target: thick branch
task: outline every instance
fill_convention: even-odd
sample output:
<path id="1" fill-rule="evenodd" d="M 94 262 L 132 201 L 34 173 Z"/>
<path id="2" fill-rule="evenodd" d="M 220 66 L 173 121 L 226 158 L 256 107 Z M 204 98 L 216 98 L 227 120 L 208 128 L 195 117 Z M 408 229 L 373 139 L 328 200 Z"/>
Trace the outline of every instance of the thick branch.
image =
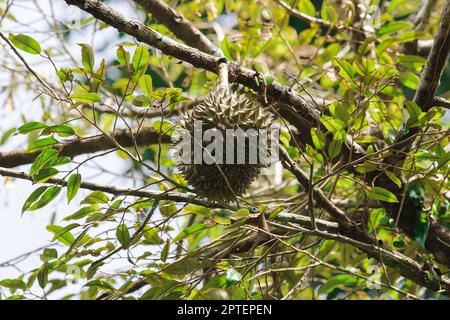
<path id="1" fill-rule="evenodd" d="M 310 234 L 315 234 L 328 239 L 333 239 L 341 242 L 348 243 L 364 251 L 371 257 L 383 262 L 399 271 L 404 276 L 413 280 L 417 283 L 429 288 L 433 288 L 434 292 L 442 289 L 450 295 L 450 281 L 446 278 L 442 277 L 439 281 L 432 284 L 426 273 L 419 264 L 411 259 L 396 252 L 392 252 L 388 246 L 363 230 L 346 216 L 344 212 L 333 204 L 320 190 L 314 188 L 313 193 L 314 198 L 319 206 L 326 210 L 333 218 L 339 222 L 339 235 L 325 233 L 319 230 L 309 230 Z M 301 170 L 290 158 L 286 151 L 280 148 L 280 156 L 286 169 L 295 175 L 299 183 L 308 191 L 310 184 L 309 178 Z"/>
<path id="2" fill-rule="evenodd" d="M 443 69 L 450 51 L 450 0 L 446 0 L 439 25 L 438 32 L 434 39 L 432 48 L 421 76 L 419 86 L 415 94 L 414 101 L 425 112 L 429 110 L 434 104 L 436 100 L 434 96 L 440 80 Z M 399 200 L 399 203 L 383 203 L 388 215 L 398 222 L 398 226 L 410 237 L 414 237 L 416 227 L 419 221 L 418 214 L 422 209 L 417 206 L 412 200 L 408 198 L 405 185 L 397 186 L 386 175 L 382 174 L 379 178 L 375 179 L 377 185 L 386 188 L 394 193 Z M 438 261 L 450 267 L 450 231 L 441 226 L 437 221 L 430 217 L 430 224 L 425 245 L 426 249 L 433 254 Z M 397 143 L 392 156 L 384 160 L 385 165 L 389 165 L 404 161 L 408 153 L 411 149 L 410 137 L 418 133 L 418 127 L 410 129 L 409 133 L 401 138 Z"/>
<path id="3" fill-rule="evenodd" d="M 308 217 L 282 212 L 277 215 L 275 219 L 280 222 L 289 223 L 293 223 L 304 232 L 321 237 L 338 241 L 350 244 L 364 251 L 370 256 L 378 260 L 382 258 L 384 262 L 397 270 L 404 276 L 412 280 L 421 285 L 436 291 L 442 290 L 448 294 L 450 291 L 450 281 L 445 277 L 430 280 L 425 272 L 418 263 L 407 257 L 383 247 L 379 247 L 377 242 L 373 243 L 366 243 L 347 235 L 343 236 L 339 235 L 340 228 L 336 223 L 325 221 L 317 218 L 316 223 L 319 230 L 311 230 L 311 223 Z M 124 188 L 120 188 L 108 185 L 101 185 L 88 182 L 82 182 L 80 186 L 81 188 L 95 191 L 98 190 L 118 196 L 125 195 L 163 200 L 169 200 L 177 202 L 191 203 L 209 207 L 216 207 L 209 202 L 197 199 L 192 195 L 181 194 L 170 192 L 159 192 L 147 190 Z M 26 173 L 0 167 L 0 175 L 5 176 L 33 181 Z M 62 186 L 66 186 L 68 182 L 56 178 L 52 178 L 47 182 Z M 225 205 L 218 204 L 217 207 L 225 207 L 234 210 L 238 208 L 232 208 Z"/>
<path id="4" fill-rule="evenodd" d="M 115 28 L 134 37 L 138 40 L 143 42 L 159 50 L 165 54 L 189 63 L 196 67 L 216 73 L 218 72 L 217 67 L 220 58 L 200 51 L 173 40 L 149 28 L 138 21 L 127 18 L 118 12 L 112 9 L 100 2 L 89 0 L 64 0 L 69 4 L 75 5 L 88 12 L 98 19 Z M 315 108 L 307 103 L 297 94 L 288 87 L 287 87 L 275 81 L 267 87 L 267 94 L 274 99 L 278 101 L 283 102 L 296 108 L 306 120 L 316 123 L 319 118 L 319 111 Z M 238 65 L 232 62 L 228 62 L 230 81 L 237 82 L 260 93 L 264 93 L 265 89 L 261 87 L 261 82 L 260 75 L 254 71 Z"/>
<path id="5" fill-rule="evenodd" d="M 165 54 L 189 63 L 196 67 L 216 73 L 218 72 L 217 65 L 221 58 L 202 52 L 173 40 L 149 28 L 138 21 L 127 18 L 118 12 L 110 8 L 103 3 L 90 0 L 65 0 L 69 5 L 72 4 L 91 14 L 98 19 L 115 28 L 134 37 L 138 40 L 160 50 Z M 318 123 L 320 114 L 318 110 L 295 92 L 288 87 L 281 84 L 275 81 L 266 87 L 261 85 L 263 82 L 259 73 L 239 65 L 233 62 L 228 62 L 229 76 L 229 81 L 239 83 L 261 94 L 266 94 L 276 101 L 284 103 L 292 107 L 306 120 L 313 124 Z M 353 148 L 352 156 L 356 157 L 365 153 L 363 149 L 355 143 L 351 141 L 347 141 L 344 148 Z"/>
<path id="6" fill-rule="evenodd" d="M 204 52 L 212 55 L 222 57 L 223 55 L 221 51 L 202 33 L 196 28 L 179 12 L 172 8 L 166 3 L 160 0 L 134 0 L 138 3 L 156 18 L 160 23 L 164 25 L 176 36 L 187 44 Z"/>
<path id="7" fill-rule="evenodd" d="M 83 154 L 92 153 L 112 149 L 116 147 L 112 141 L 107 136 L 97 136 L 89 138 L 78 139 L 56 145 L 54 148 L 58 150 L 61 156 L 67 156 L 71 158 Z M 25 151 L 15 151 L 11 152 L 0 153 L 0 167 L 12 168 L 18 166 L 32 163 L 40 153 L 40 151 L 29 153 Z M 134 137 L 136 141 L 137 145 L 147 145 L 159 143 L 159 134 L 149 127 L 143 127 L 137 132 L 136 132 Z M 123 147 L 132 147 L 134 144 L 131 134 L 128 130 L 117 130 L 117 131 L 113 138 Z M 164 135 L 161 140 L 162 143 L 166 143 L 170 142 L 170 137 Z"/>
<path id="8" fill-rule="evenodd" d="M 143 189 L 121 188 L 114 186 L 97 184 L 83 181 L 80 186 L 80 188 L 94 191 L 99 190 L 116 196 L 125 195 L 151 199 L 168 200 L 183 203 L 191 203 L 211 208 L 223 208 L 233 210 L 238 210 L 239 208 L 229 205 L 221 203 L 212 203 L 205 200 L 197 199 L 196 195 L 183 193 L 183 194 L 172 192 L 160 192 Z M 310 229 L 311 225 L 308 217 L 300 215 L 282 212 L 276 217 L 279 221 L 295 223 L 305 228 Z M 10 177 L 32 181 L 34 179 L 24 172 L 19 171 L 6 168 L 0 167 L 0 176 Z M 327 221 L 321 219 L 317 219 L 317 224 L 320 229 L 324 231 L 338 233 L 338 227 L 337 223 Z M 51 178 L 46 182 L 62 186 L 67 186 L 67 181 L 56 178 Z"/>
<path id="9" fill-rule="evenodd" d="M 423 111 L 427 111 L 432 105 L 432 104 L 438 84 L 450 50 L 450 1 L 446 0 L 439 25 L 438 32 L 434 39 L 433 45 L 430 53 L 428 57 L 427 62 L 421 75 L 419 86 L 415 94 L 414 101 L 417 104 L 421 107 Z"/>
<path id="10" fill-rule="evenodd" d="M 435 106 L 442 107 L 448 109 L 450 109 L 450 101 L 444 98 L 440 97 L 435 97 L 433 100 L 432 105 Z"/>
<path id="11" fill-rule="evenodd" d="M 204 201 L 196 199 L 194 195 L 179 194 L 170 192 L 161 192 L 146 190 L 127 188 L 120 188 L 110 185 L 102 185 L 89 182 L 81 182 L 80 188 L 94 191 L 99 190 L 116 196 L 125 195 L 133 196 L 152 199 L 167 200 L 178 202 L 183 202 L 196 204 L 205 206 L 210 204 Z M 5 176 L 33 181 L 32 177 L 27 174 L 26 173 L 10 169 L 0 167 L 0 176 Z M 46 182 L 62 186 L 67 186 L 67 181 L 56 178 L 51 178 Z"/>
<path id="12" fill-rule="evenodd" d="M 149 28 L 137 21 L 129 19 L 100 2 L 89 0 L 64 0 L 69 4 L 73 4 L 90 13 L 95 17 L 109 25 L 136 38 L 136 39 L 162 51 L 163 53 L 192 64 L 196 67 L 217 73 L 217 64 L 220 58 L 201 52 L 193 48 L 177 42 Z M 265 88 L 261 86 L 261 80 L 256 80 L 261 76 L 254 71 L 240 66 L 232 62 L 229 62 L 229 71 L 230 81 L 234 81 L 244 85 L 262 94 L 266 94 L 276 101 L 282 102 L 293 107 L 304 119 L 313 124 L 318 122 L 320 113 L 317 109 L 307 103 L 297 94 L 289 88 L 275 81 Z M 446 244 L 446 240 L 441 237 L 437 237 L 429 236 L 427 242 L 431 239 L 435 239 L 434 244 L 429 250 L 439 257 L 440 261 L 446 261 L 450 266 L 450 254 L 447 254 L 447 258 L 442 260 L 442 253 L 446 254 L 450 249 Z M 446 48 L 448 45 L 442 46 L 442 37 L 438 36 L 434 43 L 433 48 Z M 441 21 L 441 25 L 449 25 L 445 16 Z M 433 235 L 434 230 L 441 230 L 443 229 L 435 227 L 430 228 L 430 234 Z M 444 28 L 440 27 L 440 35 Z M 355 151 L 353 156 L 358 157 Z M 407 227 L 407 233 L 411 235 Z M 351 147 L 356 144 L 350 143 Z M 381 181 L 383 179 L 378 179 L 377 182 Z M 432 57 L 429 61 L 434 61 Z M 422 91 L 420 86 L 418 91 Z M 442 232 L 442 236 L 447 234 Z M 431 73 L 427 70 L 426 74 Z M 439 61 L 442 62 L 440 57 Z"/>
<path id="13" fill-rule="evenodd" d="M 319 206 L 325 209 L 342 227 L 347 228 L 351 228 L 354 224 L 349 217 L 347 217 L 343 211 L 337 207 L 323 194 L 321 190 L 313 188 L 313 195 Z M 280 148 L 279 151 L 281 160 L 285 168 L 293 174 L 297 179 L 300 184 L 309 192 L 310 182 L 308 176 L 304 173 L 300 169 L 290 158 L 288 154 L 284 149 Z"/>

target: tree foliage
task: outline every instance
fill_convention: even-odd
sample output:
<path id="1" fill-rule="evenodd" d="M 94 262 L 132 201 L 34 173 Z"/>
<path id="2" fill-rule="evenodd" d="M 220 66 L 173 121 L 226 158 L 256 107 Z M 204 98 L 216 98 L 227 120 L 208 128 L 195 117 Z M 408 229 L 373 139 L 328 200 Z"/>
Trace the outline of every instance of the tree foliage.
<path id="1" fill-rule="evenodd" d="M 128 2 L 78 0 L 56 1 L 40 6 L 26 1 L 33 16 L 42 22 L 37 31 L 21 22 L 20 10 L 12 1 L 0 1 L 2 70 L 11 77 L 1 89 L 16 122 L 4 121 L 0 127 L 0 176 L 33 181 L 34 189 L 23 204 L 22 215 L 47 215 L 50 245 L 32 254 L 40 255 L 40 264 L 17 277 L 0 280 L 1 299 L 57 298 L 78 299 L 362 299 L 446 298 L 450 293 L 450 269 L 449 129 L 446 96 L 449 90 L 447 61 L 450 39 L 450 5 L 448 1 L 393 0 L 389 1 L 234 0 L 186 1 L 137 0 Z M 224 56 L 228 62 L 232 89 L 254 97 L 270 108 L 272 120 L 280 126 L 281 161 L 264 171 L 247 194 L 230 203 L 213 202 L 196 195 L 178 171 L 169 139 L 179 124 L 179 115 L 194 107 L 197 100 L 218 86 L 217 65 Z M 13 102 L 25 95 L 33 100 L 19 111 Z M 57 18 L 53 5 L 63 13 L 75 8 L 76 16 Z M 26 141 L 24 148 L 16 147 L 19 141 Z M 116 169 L 109 173 L 111 161 Z M 50 213 L 56 203 L 56 215 Z"/>

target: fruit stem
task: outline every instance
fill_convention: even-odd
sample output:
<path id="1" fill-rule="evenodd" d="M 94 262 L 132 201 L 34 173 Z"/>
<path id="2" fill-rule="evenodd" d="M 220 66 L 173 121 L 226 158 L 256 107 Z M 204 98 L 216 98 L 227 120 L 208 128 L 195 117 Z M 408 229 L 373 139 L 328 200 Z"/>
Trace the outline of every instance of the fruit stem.
<path id="1" fill-rule="evenodd" d="M 220 58 L 218 67 L 219 71 L 218 73 L 219 77 L 219 84 L 218 88 L 219 94 L 224 95 L 228 90 L 229 83 L 228 78 L 228 65 L 226 59 L 221 59 Z"/>

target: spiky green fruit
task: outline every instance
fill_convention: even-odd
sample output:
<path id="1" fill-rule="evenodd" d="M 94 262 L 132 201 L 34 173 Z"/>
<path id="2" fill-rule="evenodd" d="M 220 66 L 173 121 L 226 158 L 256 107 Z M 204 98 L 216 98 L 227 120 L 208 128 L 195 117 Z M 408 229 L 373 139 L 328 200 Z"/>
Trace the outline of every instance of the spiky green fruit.
<path id="1" fill-rule="evenodd" d="M 180 119 L 181 128 L 185 130 L 194 138 L 194 123 L 199 120 L 202 124 L 202 131 L 215 128 L 219 130 L 225 138 L 227 129 L 241 129 L 245 131 L 249 129 L 268 129 L 270 123 L 268 111 L 257 101 L 239 93 L 231 92 L 221 96 L 216 92 L 211 92 L 197 105 Z M 237 196 L 243 195 L 249 188 L 254 179 L 258 176 L 264 164 L 259 161 L 255 164 L 249 163 L 249 140 L 245 142 L 245 164 L 234 163 L 194 164 L 179 164 L 178 166 L 183 176 L 198 194 L 210 200 L 225 201 L 231 201 Z M 235 139 L 235 148 L 234 153 L 236 156 L 238 144 Z M 226 142 L 222 153 L 226 155 Z M 268 142 L 266 153 L 270 152 Z M 209 144 L 204 142 L 203 147 Z"/>

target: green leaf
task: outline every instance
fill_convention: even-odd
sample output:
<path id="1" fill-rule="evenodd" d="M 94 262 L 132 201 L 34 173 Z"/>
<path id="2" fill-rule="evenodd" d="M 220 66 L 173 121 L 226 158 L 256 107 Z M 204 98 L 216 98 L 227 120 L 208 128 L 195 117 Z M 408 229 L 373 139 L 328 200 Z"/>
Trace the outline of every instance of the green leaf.
<path id="1" fill-rule="evenodd" d="M 50 167 L 48 168 L 44 168 L 40 170 L 37 174 L 33 176 L 33 181 L 36 183 L 42 183 L 48 180 L 52 177 L 58 174 L 59 172 L 56 168 Z"/>
<path id="2" fill-rule="evenodd" d="M 49 163 L 50 163 L 58 157 L 58 151 L 54 149 L 48 149 L 43 151 L 42 151 L 32 164 L 29 174 L 33 176 L 37 173 Z"/>
<path id="3" fill-rule="evenodd" d="M 340 142 L 345 142 L 345 141 L 347 137 L 347 132 L 344 130 L 340 130 L 338 131 L 334 134 L 333 139 Z"/>
<path id="4" fill-rule="evenodd" d="M 266 75 L 265 75 L 264 79 L 267 86 L 273 85 L 271 84 L 276 80 L 274 76 L 270 74 Z"/>
<path id="5" fill-rule="evenodd" d="M 206 84 L 207 80 L 207 75 L 205 71 L 199 71 L 196 77 L 196 85 L 201 87 L 202 86 Z"/>
<path id="6" fill-rule="evenodd" d="M 69 246 L 73 243 L 75 239 L 73 235 L 67 230 L 63 227 L 55 225 L 48 225 L 46 229 L 55 235 L 55 236 L 52 241 L 57 240 L 65 245 Z"/>
<path id="7" fill-rule="evenodd" d="M 411 69 L 415 69 L 421 67 L 426 63 L 426 59 L 423 57 L 415 55 L 401 55 L 398 59 L 398 63 L 403 66 L 413 68 Z"/>
<path id="8" fill-rule="evenodd" d="M 57 259 L 58 257 L 58 253 L 56 249 L 52 248 L 45 248 L 41 257 L 43 257 L 43 260 L 48 261 L 53 259 Z"/>
<path id="9" fill-rule="evenodd" d="M 437 161 L 441 159 L 442 158 L 438 155 L 434 154 L 427 150 L 425 151 L 420 151 L 414 154 L 414 158 L 419 159 L 417 160 L 432 161 Z"/>
<path id="10" fill-rule="evenodd" d="M 72 220 L 77 220 L 83 218 L 91 213 L 98 211 L 97 208 L 91 206 L 87 206 L 78 210 L 74 213 L 64 218 L 63 220 L 67 221 Z"/>
<path id="11" fill-rule="evenodd" d="M 344 78 L 348 80 L 353 81 L 354 75 L 355 77 L 355 72 L 351 64 L 348 62 L 344 60 L 340 60 L 336 58 L 333 58 L 333 63 L 338 66 L 339 66 L 340 69 L 339 74 L 340 75 Z"/>
<path id="12" fill-rule="evenodd" d="M 322 19 L 327 20 L 334 24 L 338 22 L 339 15 L 338 14 L 336 10 L 333 6 L 332 4 L 326 3 L 324 2 L 322 5 L 321 11 L 321 15 Z"/>
<path id="13" fill-rule="evenodd" d="M 99 102 L 101 101 L 101 97 L 98 94 L 90 92 L 86 92 L 82 93 L 75 93 L 67 97 L 73 99 L 78 102 L 81 103 L 85 103 L 90 104 L 94 103 Z"/>
<path id="14" fill-rule="evenodd" d="M 19 279 L 5 279 L 0 281 L 0 286 L 15 290 L 16 289 L 26 290 L 27 288 L 27 286 L 25 282 Z"/>
<path id="15" fill-rule="evenodd" d="M 142 91 L 147 95 L 152 92 L 153 88 L 152 81 L 152 79 L 150 75 L 146 74 L 139 79 L 138 83 Z"/>
<path id="16" fill-rule="evenodd" d="M 427 220 L 426 221 L 422 221 L 417 224 L 414 233 L 414 237 L 422 249 L 425 249 L 425 245 L 428 233 L 429 227 L 430 227 L 430 223 L 427 218 Z"/>
<path id="17" fill-rule="evenodd" d="M 174 202 L 170 201 L 160 201 L 158 207 L 161 213 L 164 217 L 172 217 L 178 210 Z"/>
<path id="18" fill-rule="evenodd" d="M 73 80 L 73 73 L 71 69 L 65 68 L 60 68 L 56 73 L 56 74 L 61 81 L 64 82 L 69 81 L 69 82 Z"/>
<path id="19" fill-rule="evenodd" d="M 48 267 L 44 266 L 44 267 L 40 269 L 37 275 L 39 286 L 43 289 L 44 289 L 48 282 Z"/>
<path id="20" fill-rule="evenodd" d="M 330 144 L 328 150 L 328 155 L 329 155 L 331 159 L 333 159 L 338 155 L 340 154 L 342 146 L 342 142 L 338 140 L 334 139 L 333 139 Z"/>
<path id="21" fill-rule="evenodd" d="M 335 119 L 330 116 L 321 116 L 320 119 L 321 123 L 325 126 L 327 130 L 334 134 L 339 131 L 343 129 L 345 125 L 346 124 L 337 119 Z"/>
<path id="22" fill-rule="evenodd" d="M 58 142 L 55 138 L 51 137 L 47 137 L 49 138 L 45 138 L 36 140 L 29 144 L 27 151 L 28 152 L 32 152 L 37 151 L 41 149 L 47 148 L 52 146 L 58 144 Z"/>
<path id="23" fill-rule="evenodd" d="M 121 224 L 117 227 L 116 232 L 116 237 L 121 244 L 124 248 L 128 248 L 129 245 L 131 240 L 130 234 L 128 229 L 126 225 L 125 224 Z"/>
<path id="24" fill-rule="evenodd" d="M 360 136 L 354 140 L 355 142 L 360 143 L 374 143 L 378 141 L 379 139 L 377 137 L 371 136 Z"/>
<path id="25" fill-rule="evenodd" d="M 391 181 L 392 181 L 399 187 L 400 187 L 402 182 L 401 181 L 394 173 L 389 171 L 385 171 L 385 173 Z"/>
<path id="26" fill-rule="evenodd" d="M 145 228 L 149 230 L 145 231 L 143 235 L 146 241 L 146 244 L 157 245 L 164 244 L 164 240 L 159 236 L 160 228 L 151 228 L 147 226 L 147 227 Z"/>
<path id="27" fill-rule="evenodd" d="M 422 112 L 421 108 L 415 103 L 412 101 L 405 101 L 405 103 L 407 110 L 409 114 L 409 118 L 407 122 L 407 125 L 410 126 L 416 123 L 418 120 Z"/>
<path id="28" fill-rule="evenodd" d="M 107 282 L 103 280 L 99 280 L 99 279 L 97 280 L 93 280 L 89 282 L 84 285 L 86 287 L 94 287 L 99 288 L 105 290 L 111 291 L 115 291 L 114 287 L 110 284 Z"/>
<path id="29" fill-rule="evenodd" d="M 228 60 L 235 60 L 235 49 L 231 41 L 225 36 L 221 43 L 221 48 L 224 55 Z"/>
<path id="30" fill-rule="evenodd" d="M 203 216 L 210 217 L 211 215 L 211 210 L 208 208 L 203 206 L 197 205 L 187 205 L 183 210 L 184 213 L 191 214 L 201 215 Z"/>
<path id="31" fill-rule="evenodd" d="M 381 187 L 370 187 L 368 192 L 367 193 L 368 198 L 372 199 L 373 200 L 377 200 L 392 203 L 397 203 L 398 201 L 397 197 L 391 192 Z"/>
<path id="32" fill-rule="evenodd" d="M 82 243 L 86 243 L 90 238 L 87 234 L 89 230 L 88 228 L 85 228 L 75 239 L 71 244 L 65 255 L 68 256 L 77 245 L 79 243 L 82 241 L 84 242 Z M 109 251 L 109 248 L 108 249 Z"/>
<path id="33" fill-rule="evenodd" d="M 309 0 L 300 0 L 298 6 L 298 10 L 301 12 L 313 17 L 316 15 L 316 11 L 315 7 L 311 1 Z"/>
<path id="34" fill-rule="evenodd" d="M 75 135 L 75 132 L 73 128 L 67 125 L 53 125 L 55 126 L 50 126 L 46 128 L 42 131 L 41 135 L 48 135 L 52 133 L 56 133 L 64 136 L 68 136 Z"/>
<path id="35" fill-rule="evenodd" d="M 76 223 L 72 223 L 65 227 L 64 227 L 57 231 L 51 241 L 53 242 L 53 241 L 57 240 L 61 237 L 62 237 L 71 230 L 75 228 L 80 226 L 80 224 Z M 73 241 L 69 242 L 72 243 Z M 68 238 L 67 240 L 69 240 Z M 56 228 L 55 229 L 56 231 Z M 70 239 L 70 236 L 69 237 Z"/>
<path id="36" fill-rule="evenodd" d="M 283 130 L 279 132 L 281 133 L 280 134 L 279 138 L 280 140 L 286 148 L 289 148 L 291 139 L 291 136 L 289 132 Z"/>
<path id="37" fill-rule="evenodd" d="M 116 52 L 117 58 L 120 64 L 124 65 L 128 67 L 128 66 L 130 59 L 130 53 L 123 48 L 123 46 L 118 46 L 118 48 Z"/>
<path id="38" fill-rule="evenodd" d="M 307 154 L 314 158 L 317 162 L 321 163 L 325 162 L 324 161 L 323 155 L 315 150 L 314 149 L 313 147 L 308 144 L 306 144 L 306 150 Z"/>
<path id="39" fill-rule="evenodd" d="M 415 73 L 411 72 L 401 72 L 399 76 L 399 79 L 400 81 L 404 86 L 413 90 L 415 90 L 418 88 L 420 80 L 418 76 Z"/>
<path id="40" fill-rule="evenodd" d="M 92 47 L 88 44 L 82 43 L 77 44 L 81 47 L 82 59 L 82 63 L 85 69 L 89 71 L 93 71 L 94 67 L 94 53 Z"/>
<path id="41" fill-rule="evenodd" d="M 319 294 L 330 293 L 335 288 L 352 286 L 356 285 L 357 281 L 353 276 L 343 274 L 341 275 L 333 276 L 324 284 L 319 288 Z"/>
<path id="42" fill-rule="evenodd" d="M 153 123 L 153 128 L 154 128 L 156 132 L 168 135 L 169 137 L 172 134 L 175 128 L 174 124 L 168 121 L 164 120 L 163 121 L 159 120 L 155 120 Z"/>
<path id="43" fill-rule="evenodd" d="M 318 128 L 311 128 L 310 132 L 311 132 L 312 141 L 314 145 L 317 149 L 322 150 L 326 145 L 326 140 L 325 136 L 322 131 Z"/>
<path id="44" fill-rule="evenodd" d="M 250 213 L 250 210 L 246 208 L 243 208 L 238 210 L 233 214 L 234 219 L 235 218 L 243 218 L 247 217 Z"/>
<path id="45" fill-rule="evenodd" d="M 1 145 L 5 144 L 11 135 L 16 132 L 16 127 L 15 129 L 14 127 L 10 129 L 5 132 L 0 140 L 0 145 Z"/>
<path id="46" fill-rule="evenodd" d="M 98 87 L 99 89 L 100 84 L 104 83 L 105 78 L 106 76 L 106 72 L 105 59 L 102 59 L 100 63 L 100 65 L 98 69 L 95 73 L 92 74 L 93 77 L 91 89 L 92 92 L 98 92 Z"/>
<path id="47" fill-rule="evenodd" d="M 207 228 L 208 227 L 204 224 L 193 224 L 193 225 L 186 228 L 176 236 L 173 240 L 173 242 L 176 242 L 186 238 L 191 235 L 195 233 L 199 232 Z"/>
<path id="48" fill-rule="evenodd" d="M 35 191 L 34 190 L 31 194 L 27 199 L 24 204 L 22 208 L 22 214 L 29 209 L 32 204 L 41 196 L 48 187 L 49 186 L 40 186 L 42 187 L 38 187 Z"/>
<path id="49" fill-rule="evenodd" d="M 41 50 L 41 46 L 40 45 L 36 40 L 29 36 L 22 34 L 14 35 L 10 33 L 9 35 L 9 39 L 13 44 L 16 47 L 28 53 L 33 54 L 40 54 Z"/>
<path id="50" fill-rule="evenodd" d="M 47 127 L 47 125 L 41 122 L 28 122 L 21 126 L 17 129 L 19 133 L 24 134 L 28 133 L 32 131 L 41 129 Z"/>
<path id="51" fill-rule="evenodd" d="M 51 165 L 54 166 L 58 166 L 67 164 L 71 162 L 71 158 L 66 156 L 62 156 L 64 157 L 58 157 L 53 161 L 52 161 Z"/>
<path id="52" fill-rule="evenodd" d="M 82 176 L 81 175 L 77 173 L 78 174 L 72 174 L 69 178 L 67 184 L 68 191 L 67 192 L 67 198 L 69 204 L 71 200 L 72 200 L 77 193 L 79 189 L 81 184 L 81 180 Z"/>
<path id="53" fill-rule="evenodd" d="M 167 239 L 165 244 L 161 252 L 161 261 L 164 262 L 167 260 L 168 255 L 170 247 L 170 241 L 171 240 Z"/>
<path id="54" fill-rule="evenodd" d="M 152 105 L 152 100 L 149 96 L 145 95 L 137 95 L 139 96 L 135 96 L 132 102 L 132 103 L 134 106 L 143 107 Z"/>
<path id="55" fill-rule="evenodd" d="M 146 47 L 142 45 L 141 45 L 137 47 L 135 52 L 133 56 L 132 64 L 135 71 L 135 73 L 143 72 L 141 71 L 147 67 L 150 55 Z"/>
<path id="56" fill-rule="evenodd" d="M 26 299 L 28 298 L 23 295 L 11 295 L 13 296 L 6 297 L 5 300 L 28 300 Z"/>
<path id="57" fill-rule="evenodd" d="M 231 268 L 227 270 L 226 283 L 228 286 L 233 285 L 237 283 L 242 280 L 242 274 L 239 273 L 239 272 L 232 268 Z"/>
<path id="58" fill-rule="evenodd" d="M 97 190 L 88 195 L 81 203 L 82 204 L 106 204 L 109 200 L 108 196 L 103 192 Z"/>
<path id="59" fill-rule="evenodd" d="M 350 118 L 350 113 L 354 111 L 355 110 L 355 106 L 344 103 L 339 102 L 335 102 L 330 105 L 330 111 L 332 114 L 334 118 L 340 125 L 344 126 L 349 122 Z"/>
<path id="60" fill-rule="evenodd" d="M 201 269 L 203 264 L 202 263 L 199 259 L 195 258 L 186 257 L 174 262 L 166 267 L 164 271 L 170 274 L 176 275 L 180 276 L 188 274 L 196 270 Z"/>
<path id="61" fill-rule="evenodd" d="M 379 36 L 388 35 L 399 31 L 402 30 L 408 29 L 412 27 L 412 24 L 408 22 L 404 21 L 397 21 L 384 25 L 379 29 L 376 31 L 376 35 Z"/>
<path id="62" fill-rule="evenodd" d="M 28 210 L 30 211 L 34 211 L 39 209 L 45 206 L 49 203 L 54 199 L 55 199 L 61 190 L 61 187 L 57 186 L 52 186 L 47 189 L 38 200 L 31 205 Z"/>

